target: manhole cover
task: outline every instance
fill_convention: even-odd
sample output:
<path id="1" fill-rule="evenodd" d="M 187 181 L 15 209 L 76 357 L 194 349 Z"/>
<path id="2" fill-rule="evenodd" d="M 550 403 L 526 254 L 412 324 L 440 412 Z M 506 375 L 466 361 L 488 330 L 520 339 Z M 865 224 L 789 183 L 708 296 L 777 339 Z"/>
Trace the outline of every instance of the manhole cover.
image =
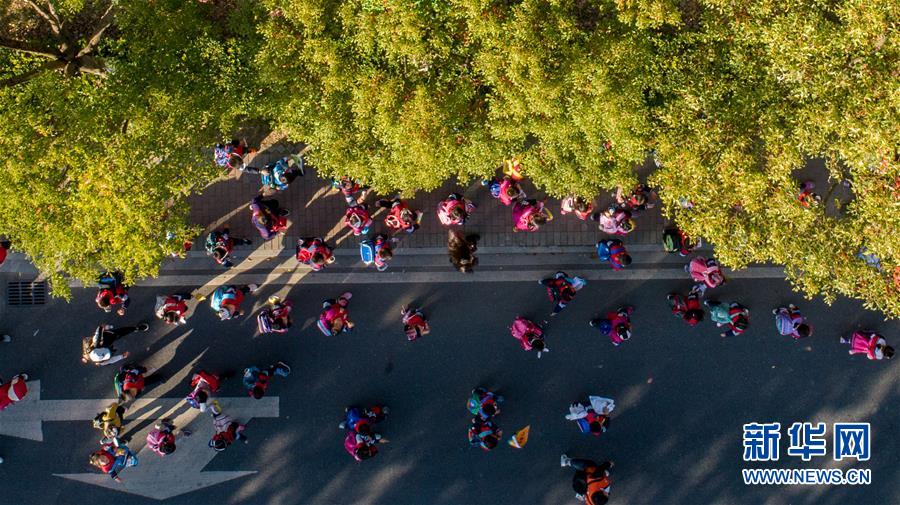
<path id="1" fill-rule="evenodd" d="M 7 298 L 9 306 L 20 306 L 41 305 L 46 303 L 47 287 L 46 282 L 8 282 Z"/>

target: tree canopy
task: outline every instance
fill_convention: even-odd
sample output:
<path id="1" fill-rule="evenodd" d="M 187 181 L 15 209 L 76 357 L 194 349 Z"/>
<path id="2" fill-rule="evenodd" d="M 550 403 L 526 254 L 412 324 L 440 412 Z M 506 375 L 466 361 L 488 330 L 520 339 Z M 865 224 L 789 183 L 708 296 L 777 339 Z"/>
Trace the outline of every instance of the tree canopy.
<path id="1" fill-rule="evenodd" d="M 214 6 L 180 1 L 131 0 L 122 3 L 79 0 L 40 3 L 14 0 L 3 2 L 2 21 L 10 36 L 0 41 L 0 165 L 0 230 L 51 279 L 56 293 L 67 293 L 66 275 L 92 282 L 101 268 L 119 269 L 131 280 L 155 274 L 164 257 L 180 252 L 184 241 L 198 233 L 187 222 L 186 195 L 205 186 L 217 175 L 203 149 L 219 138 L 220 132 L 230 130 L 248 110 L 253 82 L 247 61 L 255 51 L 243 20 L 233 20 L 234 15 L 254 16 L 248 8 L 232 10 L 224 19 Z M 69 58 L 76 48 L 90 48 L 89 57 Z M 46 55 L 29 50 L 42 47 Z"/>
<path id="2" fill-rule="evenodd" d="M 651 156 L 660 164 L 649 180 L 659 188 L 665 211 L 684 231 L 712 242 L 722 263 L 736 268 L 760 261 L 783 264 L 795 286 L 807 294 L 858 296 L 890 316 L 900 316 L 900 100 L 899 3 L 889 0 L 443 0 L 243 0 L 29 1 L 5 0 L 2 13 L 10 36 L 0 39 L 0 141 L 5 149 L 0 190 L 12 203 L 0 212 L 0 227 L 45 270 L 83 276 L 94 265 L 129 269 L 130 276 L 152 275 L 159 261 L 193 232 L 185 223 L 184 197 L 216 177 L 202 150 L 246 119 L 262 119 L 294 140 L 315 145 L 311 160 L 325 175 L 353 175 L 383 192 L 430 190 L 449 180 L 489 176 L 505 158 L 520 157 L 529 179 L 552 196 L 576 193 L 586 196 L 636 182 L 635 168 Z M 806 207 L 798 202 L 799 171 L 812 160 L 824 160 L 828 178 L 820 176 L 821 203 Z M 138 184 L 147 191 L 127 193 Z"/>

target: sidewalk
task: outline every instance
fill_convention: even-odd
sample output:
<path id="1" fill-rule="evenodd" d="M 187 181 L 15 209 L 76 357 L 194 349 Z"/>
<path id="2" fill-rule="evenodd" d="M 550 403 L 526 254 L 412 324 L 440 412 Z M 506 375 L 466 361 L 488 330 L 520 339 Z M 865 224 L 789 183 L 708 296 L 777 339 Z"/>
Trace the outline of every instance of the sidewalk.
<path id="1" fill-rule="evenodd" d="M 314 169 L 307 169 L 306 175 L 297 179 L 288 189 L 273 196 L 285 208 L 289 209 L 291 225 L 286 234 L 265 244 L 251 225 L 248 204 L 260 189 L 260 177 L 253 174 L 240 174 L 214 183 L 201 194 L 190 197 L 191 221 L 205 228 L 204 233 L 194 242 L 194 251 L 202 251 L 206 233 L 227 224 L 234 236 L 252 239 L 255 247 L 264 250 L 293 250 L 297 238 L 304 236 L 321 236 L 338 248 L 356 248 L 359 240 L 342 224 L 346 203 L 338 191 L 331 188 L 330 181 L 317 176 Z M 465 232 L 481 234 L 480 247 L 500 247 L 593 246 L 603 235 L 595 222 L 578 220 L 574 215 L 561 215 L 559 201 L 551 198 L 547 203 L 555 219 L 534 233 L 513 232 L 511 210 L 492 198 L 488 190 L 477 181 L 472 181 L 467 187 L 449 182 L 433 192 L 416 194 L 410 201 L 411 207 L 424 210 L 421 228 L 411 235 L 398 234 L 400 248 L 437 248 L 446 246 L 447 228 L 440 224 L 436 215 L 437 203 L 452 192 L 459 192 L 477 204 L 478 208 L 464 227 Z M 622 238 L 626 245 L 645 244 L 660 244 L 665 223 L 658 206 L 635 218 L 636 230 Z M 259 167 L 300 150 L 302 146 L 279 143 L 265 148 L 250 159 L 250 165 Z M 375 221 L 369 236 L 386 230 L 383 224 L 384 210 L 373 208 L 376 198 L 393 196 L 369 194 L 366 201 Z M 607 191 L 595 203 L 596 208 L 603 209 L 614 199 Z M 536 191 L 527 181 L 524 187 L 529 198 L 542 198 L 544 194 Z"/>

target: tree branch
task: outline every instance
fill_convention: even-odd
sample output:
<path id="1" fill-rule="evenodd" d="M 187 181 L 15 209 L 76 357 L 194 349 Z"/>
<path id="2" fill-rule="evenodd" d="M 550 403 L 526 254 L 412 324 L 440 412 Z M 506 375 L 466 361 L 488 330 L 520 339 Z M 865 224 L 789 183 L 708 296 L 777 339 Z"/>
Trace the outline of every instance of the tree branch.
<path id="1" fill-rule="evenodd" d="M 0 36 L 0 47 L 16 51 L 54 59 L 60 58 L 61 55 L 49 49 L 25 42 Z"/>
<path id="2" fill-rule="evenodd" d="M 0 81 L 0 87 L 11 87 L 28 81 L 40 74 L 46 71 L 54 70 L 62 68 L 66 66 L 65 62 L 61 60 L 55 60 L 53 61 L 48 61 L 33 69 L 23 74 Z"/>
<path id="3" fill-rule="evenodd" d="M 85 46 L 77 53 L 76 58 L 86 55 L 94 50 L 99 43 L 103 34 L 108 27 L 112 24 L 114 12 L 115 2 L 111 1 L 109 6 L 98 22 L 99 27 L 98 28 L 91 37 Z"/>
<path id="4" fill-rule="evenodd" d="M 24 0 L 26 4 L 32 7 L 50 26 L 55 35 L 60 35 L 60 27 L 58 21 L 58 19 L 55 15 L 55 11 L 50 11 L 54 13 L 54 16 L 52 17 L 38 6 L 34 1 L 30 0 Z M 52 4 L 48 1 L 48 4 L 52 10 Z"/>
<path id="5" fill-rule="evenodd" d="M 61 30 L 63 26 L 63 22 L 59 17 L 53 5 L 52 0 L 47 0 L 47 4 L 48 10 L 49 15 L 53 17 Z"/>

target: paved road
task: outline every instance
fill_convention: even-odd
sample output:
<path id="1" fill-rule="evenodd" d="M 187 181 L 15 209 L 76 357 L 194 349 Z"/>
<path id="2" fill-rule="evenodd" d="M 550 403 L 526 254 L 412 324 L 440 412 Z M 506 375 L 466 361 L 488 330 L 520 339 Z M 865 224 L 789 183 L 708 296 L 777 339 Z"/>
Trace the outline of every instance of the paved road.
<path id="1" fill-rule="evenodd" d="M 552 322 L 547 337 L 552 352 L 539 359 L 521 350 L 505 329 L 517 314 L 545 318 L 551 307 L 541 288 L 530 277 L 519 282 L 334 286 L 301 283 L 288 290 L 297 307 L 294 329 L 287 335 L 253 338 L 253 318 L 219 323 L 205 304 L 190 318 L 189 327 L 167 332 L 156 322 L 151 333 L 127 337 L 121 346 L 139 359 L 161 364 L 163 376 L 173 377 L 200 356 L 199 365 L 217 371 L 285 359 L 295 370 L 287 381 L 275 380 L 269 392 L 280 397 L 280 418 L 254 418 L 248 426 L 249 444 L 233 446 L 206 465 L 205 471 L 254 470 L 259 472 L 165 501 L 174 504 L 376 503 L 381 504 L 573 504 L 569 469 L 559 469 L 559 454 L 616 460 L 611 503 L 797 503 L 801 504 L 900 503 L 900 419 L 896 363 L 875 363 L 847 354 L 836 338 L 859 325 L 878 328 L 898 344 L 898 326 L 846 299 L 827 307 L 817 302 L 799 302 L 817 326 L 814 337 L 799 343 L 775 335 L 769 311 L 774 305 L 797 300 L 783 281 L 738 279 L 713 293 L 724 300 L 740 299 L 753 310 L 752 327 L 744 336 L 722 340 L 711 323 L 690 330 L 669 314 L 663 296 L 672 289 L 688 289 L 688 280 L 592 281 L 568 309 Z M 0 373 L 6 377 L 23 369 L 41 381 L 43 400 L 111 397 L 113 369 L 86 367 L 79 362 L 80 338 L 103 320 L 134 323 L 152 312 L 153 297 L 161 288 L 134 288 L 135 302 L 124 319 L 102 314 L 92 306 L 93 291 L 76 290 L 73 303 L 54 302 L 37 308 L 2 308 L 0 328 L 13 334 L 14 342 L 0 346 Z M 873 470 L 873 485 L 858 487 L 745 487 L 741 481 L 741 424 L 753 421 L 838 421 L 870 421 L 874 435 L 873 458 L 856 466 Z M 90 472 L 86 457 L 96 445 L 96 433 L 87 421 L 44 423 L 42 442 L 0 436 L 0 479 L 4 484 L 0 504 L 161 503 L 68 480 L 51 474 Z M 502 447 L 490 453 L 468 448 L 465 439 L 468 417 L 464 404 L 471 387 L 481 384 L 502 390 L 508 401 L 498 421 L 508 435 L 529 423 L 533 436 L 524 450 Z M 392 415 L 380 428 L 391 441 L 374 460 L 356 464 L 343 450 L 339 423 L 345 405 L 378 401 L 391 405 Z M 563 416 L 569 403 L 591 393 L 613 397 L 618 401 L 610 432 L 599 438 L 581 436 Z M 327 339 L 312 326 L 321 301 L 346 289 L 355 293 L 349 312 L 358 325 L 355 333 Z M 618 349 L 586 325 L 591 317 L 625 302 L 636 306 L 634 338 Z M 425 306 L 435 331 L 418 342 L 406 342 L 399 323 L 399 306 L 414 300 Z M 166 383 L 147 394 L 175 398 L 186 393 L 186 383 L 170 389 Z M 784 457 L 775 467 L 829 467 L 830 458 L 804 464 Z M 225 384 L 223 396 L 242 396 L 238 379 Z M 265 287 L 250 303 L 289 288 L 277 285 Z M 121 473 L 127 479 L 142 466 Z"/>

